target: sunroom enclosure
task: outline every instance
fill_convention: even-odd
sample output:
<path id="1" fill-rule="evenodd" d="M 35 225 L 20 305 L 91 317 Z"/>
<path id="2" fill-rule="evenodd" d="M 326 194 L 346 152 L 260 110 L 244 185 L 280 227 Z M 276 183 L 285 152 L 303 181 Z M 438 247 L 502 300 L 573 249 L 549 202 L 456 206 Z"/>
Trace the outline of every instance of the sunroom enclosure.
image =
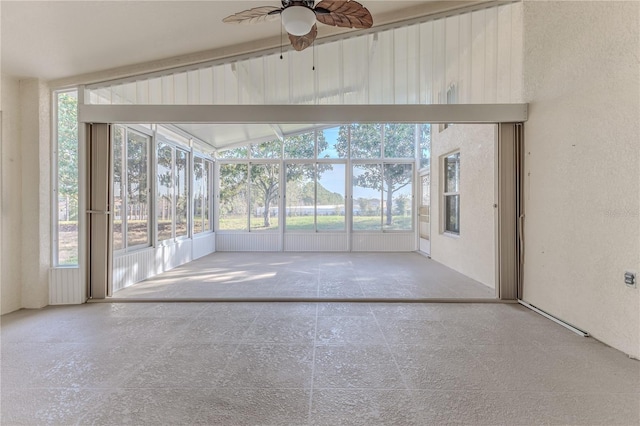
<path id="1" fill-rule="evenodd" d="M 418 243 L 417 185 L 419 170 L 419 147 L 411 158 L 384 152 L 381 135 L 380 157 L 359 159 L 356 152 L 337 158 L 318 157 L 288 158 L 286 151 L 287 138 L 314 131 L 314 143 L 318 144 L 318 132 L 352 126 L 419 126 L 433 122 L 432 134 L 451 133 L 444 123 L 518 123 L 526 120 L 526 106 L 521 104 L 521 3 L 478 6 L 362 32 L 350 33 L 350 37 L 318 40 L 314 72 L 312 51 L 286 52 L 282 60 L 277 50 L 265 51 L 79 87 L 79 116 L 82 123 L 119 123 L 123 126 L 139 123 L 170 124 L 173 132 L 202 147 L 201 156 L 210 160 L 219 178 L 220 191 L 213 190 L 210 203 L 215 249 L 286 250 L 357 250 L 361 248 L 387 250 L 416 250 Z M 142 265 L 148 265 L 149 273 L 170 269 L 172 260 L 189 258 L 167 248 L 192 244 L 177 219 L 181 212 L 177 202 L 165 207 L 152 201 L 150 213 L 157 221 L 171 219 L 171 244 L 160 244 L 165 252 L 143 255 L 144 250 L 124 250 L 128 257 L 136 257 L 122 269 L 140 271 Z M 410 217 L 401 222 L 406 200 L 384 200 L 384 189 L 380 189 L 380 206 L 364 205 L 377 197 L 357 194 L 373 190 L 358 186 L 358 176 L 375 169 L 383 177 L 395 168 L 412 175 Z M 278 173 L 278 206 L 269 208 L 252 205 L 260 190 L 251 178 L 269 171 Z M 246 185 L 235 198 L 246 201 L 245 208 L 222 197 L 224 176 L 236 174 L 247 177 Z M 313 187 L 314 205 L 313 222 L 309 222 L 308 206 L 300 199 L 290 203 L 297 181 L 288 177 L 297 174 L 306 178 L 301 186 Z M 176 197 L 184 188 L 175 187 L 182 144 L 169 144 L 164 157 L 171 157 L 171 192 L 157 195 Z M 249 147 L 277 140 L 281 148 L 280 158 L 256 158 Z M 333 173 L 344 173 L 344 191 L 323 192 L 324 181 Z M 342 214 L 335 192 L 344 200 L 344 231 L 337 232 L 329 222 Z M 248 149 L 246 158 L 221 158 L 241 146 Z M 379 216 L 380 227 L 373 233 L 364 218 Z M 286 239 L 296 233 L 301 234 L 306 248 Z M 496 138 L 513 130 L 500 125 L 494 131 Z M 186 160 L 192 167 L 199 155 L 191 152 Z M 502 178 L 497 176 L 495 194 L 498 201 Z M 386 223 L 385 214 L 398 217 L 397 222 Z M 502 142 L 495 149 L 499 160 Z M 151 155 L 159 155 L 155 144 Z M 364 204 L 354 207 L 359 197 Z M 510 135 L 509 145 L 518 138 Z M 431 196 L 440 196 L 440 187 Z M 319 205 L 318 187 L 323 198 Z"/>

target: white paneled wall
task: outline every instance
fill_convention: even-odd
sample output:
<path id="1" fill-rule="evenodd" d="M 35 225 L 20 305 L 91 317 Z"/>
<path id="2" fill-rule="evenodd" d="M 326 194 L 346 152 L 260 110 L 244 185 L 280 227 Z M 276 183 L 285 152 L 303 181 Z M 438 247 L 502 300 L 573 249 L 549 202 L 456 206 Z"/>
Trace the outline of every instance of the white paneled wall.
<path id="1" fill-rule="evenodd" d="M 275 232 L 266 232 L 262 233 L 256 232 L 237 232 L 239 233 L 216 234 L 216 251 L 221 251 L 225 252 L 232 251 L 281 251 L 281 238 L 279 233 Z"/>
<path id="2" fill-rule="evenodd" d="M 114 257 L 113 262 L 113 291 L 115 292 L 135 283 L 151 277 L 159 273 L 156 262 L 156 249 L 149 248 L 124 254 Z"/>
<path id="3" fill-rule="evenodd" d="M 289 51 L 280 60 L 280 52 L 257 53 L 252 57 L 226 59 L 110 82 L 87 85 L 87 103 L 94 104 L 234 105 L 323 104 L 377 104 L 522 103 L 522 3 L 518 2 L 462 13 L 456 15 L 326 42 L 318 41 L 315 47 L 299 52 Z M 447 94 L 452 88 L 456 95 L 447 99 Z"/>
<path id="4" fill-rule="evenodd" d="M 207 233 L 209 234 L 199 235 L 194 237 L 192 241 L 192 260 L 194 260 L 214 252 L 216 251 L 216 237 L 214 233 Z"/>
<path id="5" fill-rule="evenodd" d="M 320 252 L 345 252 L 349 250 L 348 234 L 344 233 L 286 233 L 284 241 L 284 250 L 294 252 L 303 252 L 307 251 Z"/>
<path id="6" fill-rule="evenodd" d="M 352 251 L 357 252 L 404 252 L 415 251 L 417 247 L 416 237 L 414 233 L 354 233 L 352 237 Z"/>
<path id="7" fill-rule="evenodd" d="M 86 292 L 84 286 L 84 280 L 81 274 L 81 268 L 54 268 L 49 270 L 49 304 L 53 305 L 70 304 L 79 304 L 84 302 Z"/>
<path id="8" fill-rule="evenodd" d="M 113 291 L 115 292 L 131 285 L 172 269 L 196 259 L 214 252 L 216 247 L 215 241 L 216 237 L 214 233 L 204 234 L 191 239 L 181 240 L 153 248 L 149 248 L 121 254 L 114 257 L 113 264 Z"/>

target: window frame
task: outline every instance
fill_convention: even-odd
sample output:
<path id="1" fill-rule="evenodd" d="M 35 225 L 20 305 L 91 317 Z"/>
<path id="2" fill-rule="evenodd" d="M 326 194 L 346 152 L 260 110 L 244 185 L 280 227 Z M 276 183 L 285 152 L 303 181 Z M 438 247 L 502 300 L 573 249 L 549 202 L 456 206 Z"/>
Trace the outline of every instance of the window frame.
<path id="1" fill-rule="evenodd" d="M 415 200 L 417 163 L 415 159 L 383 159 L 373 160 L 352 160 L 350 169 L 351 173 L 351 191 L 350 195 L 352 200 L 351 213 L 351 231 L 354 233 L 370 233 L 374 232 L 389 233 L 404 233 L 415 232 Z M 380 209 L 380 228 L 375 230 L 371 229 L 354 229 L 354 216 L 353 211 L 356 201 L 353 195 L 353 174 L 354 166 L 359 166 L 363 165 L 379 165 L 381 176 L 384 177 L 386 166 L 391 165 L 412 165 L 411 178 L 411 209 L 410 207 L 411 215 L 410 219 L 411 227 L 407 229 L 387 229 L 384 222 L 385 210 L 384 211 L 385 196 L 384 181 L 379 191 Z"/>
<path id="2" fill-rule="evenodd" d="M 355 233 L 359 232 L 392 233 L 415 233 L 417 228 L 416 217 L 416 196 L 422 149 L 420 135 L 421 127 L 426 123 L 404 123 L 413 126 L 412 151 L 411 156 L 401 157 L 386 156 L 386 129 L 388 125 L 403 124 L 395 123 L 379 122 L 379 129 L 380 156 L 376 158 L 352 158 L 353 149 L 352 144 L 352 125 L 361 123 L 339 124 L 329 124 L 310 130 L 297 131 L 283 136 L 283 141 L 280 145 L 282 153 L 280 158 L 252 158 L 251 151 L 252 144 L 245 145 L 247 149 L 247 156 L 243 158 L 228 158 L 223 155 L 216 155 L 215 179 L 218 190 L 215 195 L 216 205 L 215 230 L 223 233 L 246 232 L 252 232 L 249 219 L 246 229 L 227 229 L 221 230 L 219 221 L 220 217 L 219 211 L 222 204 L 220 197 L 220 167 L 229 164 L 247 164 L 250 172 L 250 164 L 280 163 L 280 183 L 279 220 L 278 227 L 282 229 L 281 233 Z M 404 229 L 388 229 L 384 223 L 384 209 L 381 208 L 380 225 L 377 229 L 353 229 L 353 172 L 354 166 L 376 164 L 380 165 L 382 177 L 387 165 L 411 165 L 410 213 L 409 222 L 411 226 Z M 313 229 L 287 230 L 287 206 L 286 195 L 287 191 L 286 172 L 288 166 L 293 164 L 298 165 L 313 165 L 316 173 L 314 180 L 314 194 L 315 200 Z M 345 225 L 343 230 L 318 229 L 317 212 L 317 190 L 318 178 L 317 171 L 320 164 L 343 164 L 345 169 L 344 184 L 344 213 Z M 318 142 L 320 133 L 328 129 L 339 128 L 346 125 L 347 131 L 346 157 L 327 158 L 320 157 Z M 285 153 L 286 142 L 288 137 L 314 133 L 314 158 L 290 158 Z M 228 150 L 239 150 L 240 146 L 236 144 L 218 152 L 222 153 Z M 380 187 L 380 206 L 384 204 L 384 188 Z M 251 199 L 250 187 L 247 187 L 247 206 L 250 207 Z"/>
<path id="3" fill-rule="evenodd" d="M 214 211 L 213 200 L 213 191 L 214 161 L 204 154 L 194 150 L 192 155 L 191 168 L 192 176 L 191 191 L 192 196 L 190 201 L 191 207 L 191 227 L 190 236 L 194 237 L 214 232 L 213 215 Z M 195 212 L 195 163 L 196 159 L 201 159 L 203 166 L 203 170 L 207 170 L 207 181 L 205 191 L 202 196 L 201 205 L 203 210 L 200 218 L 203 222 L 201 231 L 195 233 L 195 225 L 196 221 Z M 208 227 L 205 227 L 206 220 L 206 216 L 204 213 L 205 203 L 208 207 L 209 218 Z M 204 202 L 204 199 L 208 199 L 207 203 Z"/>
<path id="4" fill-rule="evenodd" d="M 121 185 L 124 189 L 122 196 L 123 211 L 122 224 L 123 248 L 113 250 L 114 256 L 145 249 L 153 247 L 157 244 L 156 238 L 157 230 L 157 222 L 155 218 L 156 210 L 151 200 L 148 203 L 148 218 L 147 222 L 148 236 L 148 240 L 146 244 L 129 245 L 128 236 L 128 221 L 127 214 L 129 201 L 126 192 L 127 187 L 129 183 L 127 173 L 129 159 L 128 154 L 129 149 L 128 142 L 128 136 L 129 132 L 133 132 L 143 136 L 148 139 L 147 150 L 147 187 L 148 197 L 155 193 L 157 180 L 155 162 L 157 161 L 156 156 L 156 140 L 153 131 L 143 126 L 128 124 L 113 123 L 113 127 L 120 127 L 124 129 L 123 142 L 123 173 Z M 111 131 L 112 142 L 111 153 L 113 157 L 113 139 L 115 132 Z M 110 203 L 113 207 L 113 190 L 112 192 Z M 115 216 L 113 214 L 111 220 L 114 220 Z M 109 184 L 113 187 L 113 181 Z M 155 202 L 155 194 L 153 197 Z"/>
<path id="5" fill-rule="evenodd" d="M 441 163 L 442 167 L 442 171 L 441 175 L 442 183 L 441 188 L 442 192 L 441 223 L 441 234 L 460 237 L 460 190 L 461 176 L 461 155 L 459 149 L 443 155 Z M 457 157 L 457 172 L 456 176 L 457 182 L 457 191 L 448 191 L 447 169 L 448 161 L 450 157 Z M 457 230 L 448 229 L 448 221 L 449 213 L 447 201 L 452 197 L 457 197 L 457 209 L 456 214 L 457 226 Z"/>
<path id="6" fill-rule="evenodd" d="M 67 93 L 75 93 L 76 101 L 79 105 L 79 98 L 80 94 L 77 87 L 52 91 L 51 98 L 52 105 L 51 112 L 53 125 L 51 130 L 52 134 L 51 167 L 51 236 L 51 265 L 55 268 L 76 268 L 80 267 L 81 247 L 81 235 L 80 230 L 82 215 L 80 212 L 81 202 L 81 185 L 80 178 L 81 158 L 80 135 L 80 125 L 77 119 L 77 105 L 76 108 L 76 124 L 77 128 L 76 139 L 77 171 L 76 177 L 78 190 L 77 203 L 77 209 L 76 242 L 77 258 L 75 263 L 60 264 L 60 237 L 59 233 L 60 229 L 59 221 L 60 217 L 59 207 L 60 191 L 59 167 L 60 163 L 59 158 L 60 151 L 59 144 L 60 127 L 59 100 L 60 96 Z"/>
<path id="7" fill-rule="evenodd" d="M 283 161 L 285 173 L 283 176 L 284 186 L 284 192 L 281 193 L 285 196 L 283 208 L 284 220 L 284 233 L 346 233 L 348 229 L 347 215 L 348 205 L 347 199 L 348 195 L 347 188 L 349 167 L 347 159 L 329 158 L 314 159 L 316 160 L 302 159 L 295 159 Z M 286 178 L 286 166 L 291 165 L 312 165 L 314 168 L 314 177 L 313 181 L 314 187 L 314 196 L 313 215 L 314 219 L 313 224 L 313 229 L 287 230 L 287 218 L 289 217 L 286 212 L 287 207 L 286 202 L 287 181 Z M 342 230 L 318 229 L 318 205 L 317 201 L 318 195 L 318 166 L 321 164 L 336 165 L 344 165 L 344 179 L 343 196 L 345 201 L 343 219 L 344 217 L 344 226 Z"/>

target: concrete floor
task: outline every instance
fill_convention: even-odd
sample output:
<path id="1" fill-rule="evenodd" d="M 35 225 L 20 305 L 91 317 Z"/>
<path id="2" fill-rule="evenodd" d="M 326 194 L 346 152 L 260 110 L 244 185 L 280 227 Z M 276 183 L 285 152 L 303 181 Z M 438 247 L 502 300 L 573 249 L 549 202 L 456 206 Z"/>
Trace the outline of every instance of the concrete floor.
<path id="1" fill-rule="evenodd" d="M 417 253 L 254 253 L 215 253 L 114 293 L 116 298 L 278 298 L 328 298 L 351 299 L 376 298 L 405 298 L 409 299 L 432 298 L 495 298 L 495 290 Z"/>
<path id="2" fill-rule="evenodd" d="M 640 423 L 640 363 L 590 338 L 577 335 L 517 304 L 207 303 L 148 303 L 103 303 L 19 311 L 1 317 L 1 378 L 0 423 L 8 425 L 62 424 L 215 425 L 360 425 L 521 424 L 636 425 Z"/>

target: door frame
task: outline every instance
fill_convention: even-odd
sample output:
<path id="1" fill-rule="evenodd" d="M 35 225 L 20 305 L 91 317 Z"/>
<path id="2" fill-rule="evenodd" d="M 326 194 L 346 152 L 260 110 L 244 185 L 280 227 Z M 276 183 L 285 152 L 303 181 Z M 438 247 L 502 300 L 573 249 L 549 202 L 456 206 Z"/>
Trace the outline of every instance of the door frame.
<path id="1" fill-rule="evenodd" d="M 367 123 L 377 122 L 418 123 L 488 123 L 498 125 L 497 159 L 498 164 L 497 195 L 496 269 L 497 283 L 497 296 L 499 300 L 516 300 L 521 291 L 522 266 L 521 262 L 523 242 L 522 234 L 519 230 L 523 221 L 521 196 L 522 174 L 521 163 L 523 124 L 527 119 L 528 104 L 437 105 L 283 105 L 276 108 L 268 105 L 197 105 L 189 106 L 157 105 L 96 105 L 80 104 L 78 113 L 79 123 L 91 123 L 92 129 L 102 129 L 95 136 L 101 139 L 108 135 L 109 123 L 212 123 L 291 123 L 342 124 L 354 122 Z M 108 292 L 98 281 L 89 281 L 89 293 L 92 298 L 106 297 Z M 92 261 L 88 261 L 88 277 L 91 277 Z M 87 201 L 93 193 L 88 186 Z M 110 231 L 110 225 L 101 229 Z M 91 224 L 88 228 L 88 237 L 91 231 Z M 92 239 L 88 239 L 89 251 Z M 95 206 L 88 206 L 89 211 Z"/>

